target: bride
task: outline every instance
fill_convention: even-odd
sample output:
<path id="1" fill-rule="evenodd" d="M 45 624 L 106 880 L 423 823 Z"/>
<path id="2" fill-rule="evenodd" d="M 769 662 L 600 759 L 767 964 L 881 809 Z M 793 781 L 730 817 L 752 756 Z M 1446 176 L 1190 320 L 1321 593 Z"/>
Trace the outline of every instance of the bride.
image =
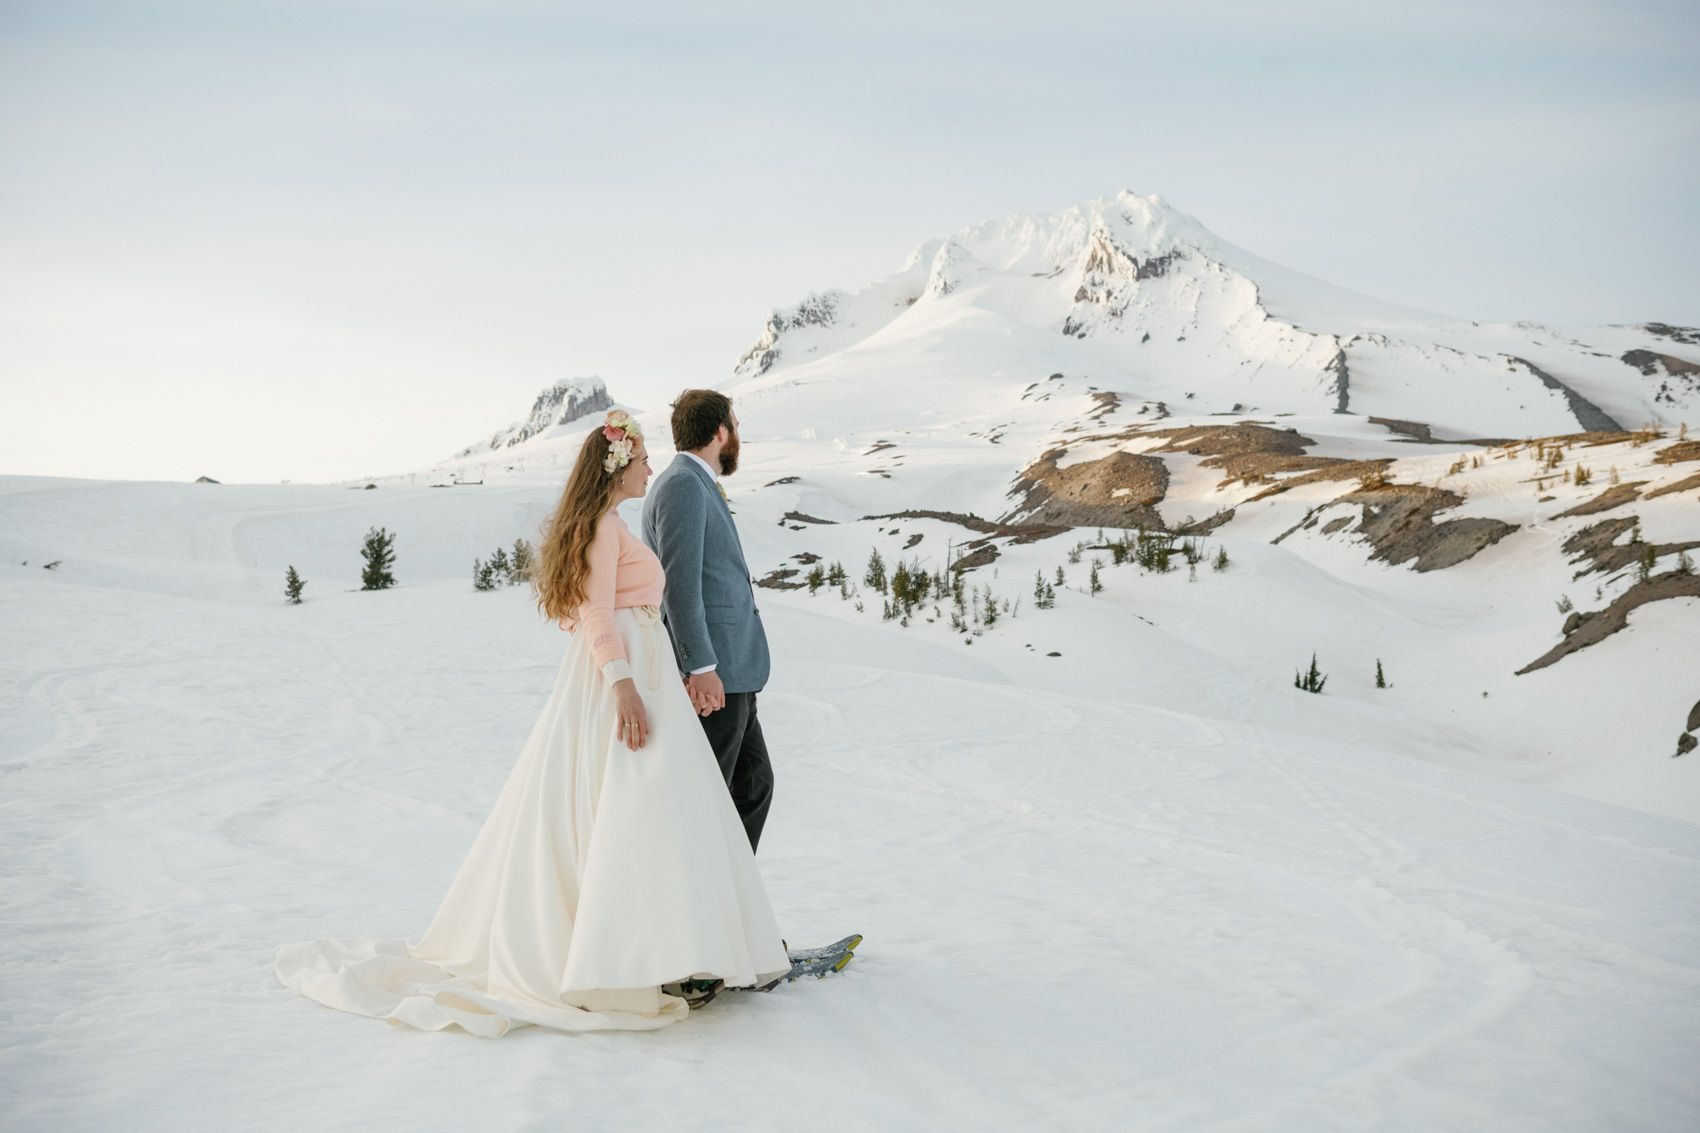
<path id="1" fill-rule="evenodd" d="M 546 532 L 534 576 L 539 608 L 572 632 L 552 693 L 421 942 L 375 937 L 317 940 L 283 947 L 274 965 L 281 982 L 328 1006 L 432 1031 L 453 1025 L 488 1038 L 531 1023 L 568 1031 L 657 1029 L 687 1015 L 691 991 L 767 984 L 791 968 L 745 832 L 674 661 L 667 629 L 658 618 L 664 575 L 659 561 L 615 513 L 620 502 L 643 496 L 651 471 L 642 434 L 630 416 L 616 409 L 586 438 Z"/>

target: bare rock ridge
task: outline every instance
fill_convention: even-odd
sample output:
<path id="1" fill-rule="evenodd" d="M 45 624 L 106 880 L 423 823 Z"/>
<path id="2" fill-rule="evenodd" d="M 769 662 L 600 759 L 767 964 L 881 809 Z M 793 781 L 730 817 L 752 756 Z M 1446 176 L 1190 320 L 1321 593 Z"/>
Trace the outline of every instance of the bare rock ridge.
<path id="1" fill-rule="evenodd" d="M 1700 575 L 1673 569 L 1637 581 L 1602 610 L 1569 619 L 1563 640 L 1515 673 L 1521 675 L 1552 665 L 1566 656 L 1603 640 L 1627 625 L 1630 611 L 1646 603 L 1679 597 L 1700 597 Z"/>
<path id="2" fill-rule="evenodd" d="M 490 437 L 455 454 L 456 458 L 468 457 L 517 445 L 556 426 L 568 424 L 591 414 L 605 412 L 615 406 L 601 378 L 593 376 L 560 381 L 542 391 L 536 399 L 527 417 Z"/>
<path id="3" fill-rule="evenodd" d="M 1586 431 L 1622 431 L 1624 427 L 1593 404 L 1563 383 L 1532 363 L 1523 358 L 1511 356 L 1511 362 L 1522 366 L 1532 374 L 1545 386 L 1558 392 L 1564 397 L 1582 429 Z"/>
<path id="4" fill-rule="evenodd" d="M 1687 345 L 1700 346 L 1700 328 L 1682 327 L 1675 327 L 1658 322 L 1651 322 L 1642 325 L 1642 329 L 1657 336 L 1669 338 L 1676 342 Z"/>

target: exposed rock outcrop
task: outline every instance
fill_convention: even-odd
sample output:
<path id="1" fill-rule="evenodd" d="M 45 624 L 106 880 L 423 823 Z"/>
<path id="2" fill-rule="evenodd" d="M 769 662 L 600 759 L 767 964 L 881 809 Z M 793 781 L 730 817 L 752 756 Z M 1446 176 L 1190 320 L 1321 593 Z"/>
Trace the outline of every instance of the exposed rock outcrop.
<path id="1" fill-rule="evenodd" d="M 1585 560 L 1587 565 L 1574 573 L 1575 579 L 1594 572 L 1611 573 L 1637 563 L 1651 550 L 1654 560 L 1700 547 L 1700 540 L 1695 540 L 1665 544 L 1643 542 L 1632 539 L 1620 544 L 1616 540 L 1639 525 L 1639 516 L 1629 515 L 1599 521 L 1575 532 L 1562 545 L 1562 550 L 1571 557 L 1573 564 Z"/>
<path id="2" fill-rule="evenodd" d="M 1647 493 L 1646 498 L 1650 499 L 1667 494 L 1685 491 L 1692 489 L 1700 489 L 1700 471 L 1689 476 L 1662 486 Z"/>
<path id="3" fill-rule="evenodd" d="M 1676 327 L 1658 322 L 1642 324 L 1642 329 L 1657 336 L 1667 337 L 1678 343 L 1700 346 L 1700 328 Z"/>
<path id="4" fill-rule="evenodd" d="M 1169 478 L 1166 463 L 1159 457 L 1118 451 L 1100 459 L 1058 467 L 1068 449 L 1050 449 L 1019 475 L 1010 494 L 1020 493 L 1023 499 L 1006 517 L 1056 524 L 1165 530 L 1165 523 L 1155 507 L 1166 494 Z"/>
<path id="5" fill-rule="evenodd" d="M 925 518 L 955 523 L 984 535 L 1010 538 L 1013 543 L 1029 543 L 1071 531 L 1068 525 L 1042 523 L 990 521 L 976 515 L 937 510 L 909 509 L 900 512 L 863 516 L 862 520 L 875 520 L 913 518 Z"/>
<path id="6" fill-rule="evenodd" d="M 1361 504 L 1362 514 L 1358 529 L 1375 548 L 1370 557 L 1396 565 L 1411 561 L 1418 572 L 1443 569 L 1468 559 L 1518 529 L 1518 525 L 1486 517 L 1463 518 L 1434 522 L 1435 513 L 1457 506 L 1463 499 L 1452 491 L 1420 485 L 1387 484 L 1376 487 L 1364 487 L 1340 497 L 1342 501 Z"/>
<path id="7" fill-rule="evenodd" d="M 1611 602 L 1606 608 L 1587 617 L 1559 643 L 1533 661 L 1516 671 L 1516 675 L 1522 675 L 1548 666 L 1577 651 L 1603 640 L 1626 626 L 1630 610 L 1650 602 L 1679 597 L 1700 597 L 1700 574 L 1672 570 L 1640 580 Z"/>
<path id="8" fill-rule="evenodd" d="M 1700 375 L 1700 365 L 1674 356 L 1640 349 L 1626 351 L 1621 357 L 1621 361 L 1638 369 L 1645 376 L 1657 376 L 1662 369 L 1665 373 L 1676 376 Z"/>
<path id="9" fill-rule="evenodd" d="M 1640 497 L 1639 488 L 1648 481 L 1633 481 L 1612 486 L 1593 498 L 1556 514 L 1554 518 L 1589 515 L 1608 510 L 1634 501 Z"/>
<path id="10" fill-rule="evenodd" d="M 1566 400 L 1568 407 L 1584 430 L 1593 431 L 1606 430 L 1621 431 L 1624 427 L 1591 402 L 1545 371 L 1523 358 L 1508 355 L 1510 362 L 1523 367 L 1538 379 L 1543 385 L 1560 393 Z"/>
<path id="11" fill-rule="evenodd" d="M 527 417 L 490 437 L 455 454 L 457 459 L 517 445 L 555 426 L 570 423 L 580 418 L 613 408 L 614 404 L 602 380 L 595 376 L 561 381 L 542 391 L 536 399 Z"/>
<path id="12" fill-rule="evenodd" d="M 786 331 L 799 329 L 808 326 L 831 326 L 835 323 L 844 292 L 831 290 L 810 294 L 792 308 L 782 311 L 776 310 L 771 313 L 758 340 L 736 361 L 735 368 L 738 373 L 760 375 L 770 369 L 779 358 L 778 341 Z"/>

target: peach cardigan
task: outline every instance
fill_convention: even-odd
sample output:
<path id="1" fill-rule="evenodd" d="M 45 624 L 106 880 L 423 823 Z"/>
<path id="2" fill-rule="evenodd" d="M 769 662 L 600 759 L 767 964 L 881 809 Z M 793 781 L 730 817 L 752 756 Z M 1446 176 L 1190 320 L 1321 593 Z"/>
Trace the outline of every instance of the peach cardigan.
<path id="1" fill-rule="evenodd" d="M 612 508 L 599 520 L 589 554 L 589 572 L 586 583 L 586 597 L 577 614 L 558 621 L 563 630 L 574 631 L 582 624 L 588 628 L 591 653 L 610 683 L 631 675 L 626 649 L 614 621 L 614 609 L 626 607 L 659 607 L 665 576 L 660 560 L 631 530 Z"/>

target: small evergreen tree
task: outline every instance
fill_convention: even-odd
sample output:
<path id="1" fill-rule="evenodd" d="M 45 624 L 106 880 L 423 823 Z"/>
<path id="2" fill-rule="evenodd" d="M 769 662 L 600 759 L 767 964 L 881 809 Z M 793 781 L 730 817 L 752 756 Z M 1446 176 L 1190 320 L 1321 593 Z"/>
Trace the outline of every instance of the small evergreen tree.
<path id="1" fill-rule="evenodd" d="M 534 550 L 524 537 L 515 540 L 510 560 L 509 583 L 516 585 L 529 581 L 534 564 Z"/>
<path id="2" fill-rule="evenodd" d="M 1065 571 L 1063 567 L 1059 565 L 1056 570 L 1055 575 L 1055 586 L 1064 586 L 1066 581 Z"/>
<path id="3" fill-rule="evenodd" d="M 1314 693 L 1321 693 L 1327 677 L 1319 672 L 1314 652 L 1308 673 L 1303 674 L 1295 673 L 1295 687 Z"/>
<path id="4" fill-rule="evenodd" d="M 1638 566 L 1638 577 L 1643 581 L 1649 578 L 1655 564 L 1657 555 L 1653 544 L 1642 544 L 1643 548 L 1639 557 Z"/>
<path id="5" fill-rule="evenodd" d="M 871 553 L 864 576 L 864 584 L 877 591 L 883 593 L 887 590 L 888 580 L 884 561 L 876 547 Z"/>
<path id="6" fill-rule="evenodd" d="M 1042 600 L 1043 598 L 1046 583 L 1042 571 L 1036 571 L 1034 594 L 1036 600 Z"/>
<path id="7" fill-rule="evenodd" d="M 889 581 L 891 593 L 894 601 L 897 605 L 907 608 L 910 604 L 909 597 L 911 586 L 911 574 L 905 561 L 900 558 L 891 574 Z"/>
<path id="8" fill-rule="evenodd" d="M 1100 562 L 1095 558 L 1091 562 L 1089 577 L 1089 592 L 1094 595 L 1098 594 L 1103 588 L 1100 576 Z"/>
<path id="9" fill-rule="evenodd" d="M 511 582 L 511 564 L 504 548 L 497 547 L 490 560 L 493 575 L 504 583 Z"/>
<path id="10" fill-rule="evenodd" d="M 474 568 L 474 581 L 475 589 L 479 591 L 493 590 L 496 585 L 494 577 L 495 573 L 493 564 L 475 559 Z"/>
<path id="11" fill-rule="evenodd" d="M 1134 553 L 1136 562 L 1143 568 L 1158 573 L 1166 573 L 1171 569 L 1172 537 L 1168 532 L 1145 533 L 1142 529 L 1138 534 Z"/>
<path id="12" fill-rule="evenodd" d="M 1376 687 L 1382 689 L 1388 688 L 1381 663 L 1378 657 L 1376 664 Z"/>
<path id="13" fill-rule="evenodd" d="M 807 583 L 810 594 L 815 594 L 825 582 L 825 572 L 820 565 L 816 562 L 807 574 Z"/>
<path id="14" fill-rule="evenodd" d="M 394 561 L 393 547 L 396 536 L 379 527 L 370 528 L 365 538 L 362 553 L 365 564 L 362 573 L 362 590 L 377 590 L 394 586 L 395 580 L 390 568 Z"/>
<path id="15" fill-rule="evenodd" d="M 285 590 L 287 601 L 291 604 L 302 604 L 301 594 L 306 582 L 298 574 L 293 565 L 289 565 L 286 572 L 286 579 Z"/>
<path id="16" fill-rule="evenodd" d="M 843 586 L 847 580 L 847 574 L 841 563 L 835 560 L 828 569 L 826 582 L 830 585 Z"/>
<path id="17" fill-rule="evenodd" d="M 1229 564 L 1229 557 L 1224 545 L 1219 545 L 1217 553 L 1213 560 L 1213 569 L 1219 572 L 1225 570 Z"/>

